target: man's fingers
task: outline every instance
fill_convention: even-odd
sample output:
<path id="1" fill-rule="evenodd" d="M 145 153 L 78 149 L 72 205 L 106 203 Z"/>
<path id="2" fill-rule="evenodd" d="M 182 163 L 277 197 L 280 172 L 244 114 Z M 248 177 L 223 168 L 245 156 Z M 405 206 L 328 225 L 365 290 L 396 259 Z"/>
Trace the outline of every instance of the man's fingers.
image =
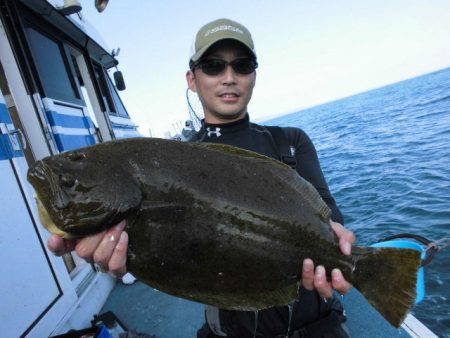
<path id="1" fill-rule="evenodd" d="M 342 253 L 347 256 L 351 254 L 351 250 L 352 246 L 351 244 L 346 238 L 342 237 L 341 237 L 339 241 L 339 245 Z"/>
<path id="2" fill-rule="evenodd" d="M 345 294 L 349 292 L 352 287 L 352 285 L 343 278 L 342 272 L 338 269 L 333 269 L 332 272 L 332 287 L 342 294 Z"/>
<path id="3" fill-rule="evenodd" d="M 48 239 L 47 244 L 48 249 L 54 253 L 55 255 L 60 256 L 63 254 L 64 254 L 65 248 L 64 241 L 61 237 L 54 235 L 53 235 Z"/>
<path id="4" fill-rule="evenodd" d="M 109 261 L 120 238 L 123 230 L 125 226 L 125 221 L 123 221 L 107 231 L 101 240 L 98 246 L 93 255 L 94 262 L 98 264 L 102 270 L 108 270 Z"/>
<path id="5" fill-rule="evenodd" d="M 302 285 L 305 289 L 310 290 L 310 291 L 314 289 L 314 264 L 312 260 L 310 259 L 306 259 L 303 261 L 302 270 Z"/>
<path id="6" fill-rule="evenodd" d="M 347 230 L 343 225 L 337 222 L 335 222 L 330 219 L 329 223 L 332 228 L 336 234 L 339 238 L 342 237 L 342 236 Z"/>
<path id="7" fill-rule="evenodd" d="M 333 287 L 332 289 L 331 283 L 328 282 L 326 278 L 326 272 L 324 267 L 320 265 L 316 268 L 314 276 L 314 286 L 317 291 L 321 297 L 328 299 L 332 297 L 333 291 Z"/>
<path id="8" fill-rule="evenodd" d="M 353 232 L 347 229 L 342 225 L 339 223 L 330 220 L 330 224 L 332 228 L 336 234 L 339 239 L 339 245 L 341 250 L 343 254 L 348 255 L 350 255 L 352 246 L 355 242 L 356 238 Z"/>
<path id="9" fill-rule="evenodd" d="M 128 250 L 128 234 L 125 232 L 121 232 L 119 240 L 111 256 L 108 267 L 111 274 L 116 277 L 122 277 L 126 272 L 127 248 Z"/>
<path id="10" fill-rule="evenodd" d="M 59 236 L 55 235 L 53 235 L 48 239 L 47 244 L 48 249 L 52 252 L 57 256 L 61 256 L 65 254 L 66 253 L 70 252 L 74 249 L 76 245 L 76 241 L 74 240 L 65 240 Z"/>
<path id="11" fill-rule="evenodd" d="M 84 238 L 79 241 L 75 248 L 75 250 L 78 256 L 90 262 L 92 262 L 94 253 L 96 250 L 99 244 L 102 240 L 105 234 L 105 230 L 103 232 L 90 236 Z"/>
<path id="12" fill-rule="evenodd" d="M 314 262 L 310 259 L 304 259 L 302 267 L 302 286 L 307 290 L 316 290 L 321 297 L 325 299 L 330 299 L 333 295 L 333 289 L 334 289 L 343 294 L 345 294 L 353 287 L 350 283 L 346 281 L 339 269 L 332 270 L 331 277 L 331 282 L 327 281 L 326 272 L 325 268 L 319 264 L 314 270 Z"/>

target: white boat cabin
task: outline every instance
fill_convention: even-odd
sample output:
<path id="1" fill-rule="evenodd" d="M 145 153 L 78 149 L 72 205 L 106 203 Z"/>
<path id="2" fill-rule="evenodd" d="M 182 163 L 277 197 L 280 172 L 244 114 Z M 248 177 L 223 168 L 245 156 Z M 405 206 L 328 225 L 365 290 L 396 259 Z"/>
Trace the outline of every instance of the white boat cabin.
<path id="1" fill-rule="evenodd" d="M 108 69 L 116 70 L 117 60 L 96 36 L 95 32 L 77 13 L 69 15 L 58 7 L 63 5 L 63 1 L 27 0 L 0 0 L 0 215 L 0 272 L 2 276 L 0 283 L 0 335 L 5 338 L 28 337 L 46 337 L 89 326 L 93 315 L 99 311 L 115 282 L 108 275 L 97 272 L 94 266 L 71 254 L 59 259 L 46 250 L 48 234 L 40 224 L 33 195 L 33 190 L 25 178 L 29 164 L 46 156 L 116 138 L 138 136 L 137 127 L 130 118 L 116 90 L 122 85 L 111 80 Z M 95 5 L 87 1 L 84 5 Z"/>

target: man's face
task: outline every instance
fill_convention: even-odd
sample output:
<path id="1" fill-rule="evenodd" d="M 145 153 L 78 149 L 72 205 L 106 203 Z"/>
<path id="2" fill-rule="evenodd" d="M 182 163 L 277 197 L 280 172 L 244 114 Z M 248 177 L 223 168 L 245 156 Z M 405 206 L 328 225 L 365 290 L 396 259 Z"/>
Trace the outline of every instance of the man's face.
<path id="1" fill-rule="evenodd" d="M 234 121 L 243 117 L 247 112 L 247 106 L 251 98 L 253 89 L 255 85 L 256 71 L 249 74 L 237 74 L 229 64 L 222 73 L 215 75 L 207 75 L 201 68 L 197 68 L 193 71 L 189 71 L 186 75 L 188 83 L 189 89 L 197 93 L 203 106 L 205 117 L 205 121 L 209 123 L 225 123 Z M 246 58 L 250 58 L 250 52 L 241 43 L 231 40 L 223 40 L 214 45 L 202 56 L 202 60 L 209 59 L 220 59 L 229 62 L 237 59 Z"/>

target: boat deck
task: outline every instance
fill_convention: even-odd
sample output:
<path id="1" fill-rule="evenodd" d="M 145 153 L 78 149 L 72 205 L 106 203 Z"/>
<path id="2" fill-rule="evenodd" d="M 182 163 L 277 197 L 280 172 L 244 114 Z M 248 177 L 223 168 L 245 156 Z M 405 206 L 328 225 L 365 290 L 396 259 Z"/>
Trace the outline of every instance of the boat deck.
<path id="1" fill-rule="evenodd" d="M 111 293 L 101 312 L 112 311 L 128 329 L 162 338 L 189 338 L 196 337 L 196 331 L 204 322 L 204 305 L 174 297 L 158 291 L 139 282 L 129 285 L 117 283 Z M 371 307 L 358 291 L 353 289 L 345 298 L 345 304 L 348 317 L 347 324 L 353 337 L 363 338 L 406 337 L 431 337 L 435 336 L 424 327 L 420 328 L 426 331 L 426 336 L 407 328 L 396 329 L 386 322 L 381 315 Z"/>

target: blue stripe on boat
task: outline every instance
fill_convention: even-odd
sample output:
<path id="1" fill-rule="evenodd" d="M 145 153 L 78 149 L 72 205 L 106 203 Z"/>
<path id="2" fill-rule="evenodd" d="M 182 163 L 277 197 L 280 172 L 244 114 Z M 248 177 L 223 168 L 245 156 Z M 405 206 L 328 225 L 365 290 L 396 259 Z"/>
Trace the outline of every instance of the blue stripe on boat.
<path id="1" fill-rule="evenodd" d="M 0 102 L 0 123 L 5 123 L 9 124 L 13 122 L 12 121 L 6 106 L 6 104 L 1 101 Z M 0 91 L 0 95 L 2 95 L 1 93 Z"/>
<path id="2" fill-rule="evenodd" d="M 46 111 L 46 115 L 48 119 L 51 126 L 58 126 L 72 128 L 95 128 L 95 127 L 90 117 L 84 116 L 78 116 L 62 114 L 54 111 Z"/>
<path id="3" fill-rule="evenodd" d="M 60 151 L 67 151 L 96 144 L 95 139 L 93 135 L 72 135 L 58 134 L 54 134 L 55 140 Z"/>
<path id="4" fill-rule="evenodd" d="M 23 151 L 14 151 L 11 143 L 9 135 L 4 134 L 0 134 L 0 160 L 7 160 L 15 157 L 19 157 L 24 156 Z M 0 96 L 2 100 L 0 102 L 0 123 L 5 123 L 9 130 L 14 129 L 13 123 L 5 103 L 4 104 L 2 94 L 0 91 Z"/>

